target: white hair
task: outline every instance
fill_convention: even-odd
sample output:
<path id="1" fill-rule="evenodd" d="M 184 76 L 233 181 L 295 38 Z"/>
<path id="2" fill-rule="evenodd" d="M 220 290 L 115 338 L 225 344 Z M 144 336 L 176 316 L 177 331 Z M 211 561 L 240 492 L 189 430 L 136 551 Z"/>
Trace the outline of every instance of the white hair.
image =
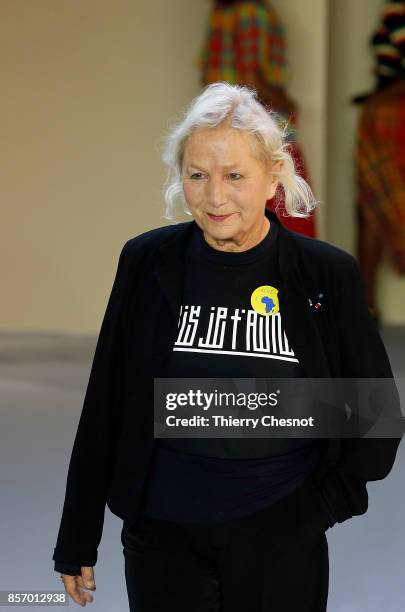
<path id="1" fill-rule="evenodd" d="M 259 101 L 256 90 L 249 87 L 220 81 L 206 86 L 200 95 L 194 98 L 178 120 L 174 120 L 165 137 L 162 158 L 163 162 L 168 166 L 167 176 L 163 190 L 163 194 L 166 207 L 164 218 L 173 220 L 177 202 L 182 205 L 183 212 L 191 216 L 183 193 L 182 167 L 185 145 L 189 137 L 197 130 L 214 128 L 224 124 L 251 134 L 253 149 L 257 158 L 268 167 L 269 162 L 282 161 L 280 172 L 272 171 L 272 175 L 278 175 L 278 180 L 284 191 L 285 208 L 287 215 L 294 217 L 308 217 L 317 204 L 309 184 L 296 171 L 293 158 L 288 150 L 288 122 Z"/>

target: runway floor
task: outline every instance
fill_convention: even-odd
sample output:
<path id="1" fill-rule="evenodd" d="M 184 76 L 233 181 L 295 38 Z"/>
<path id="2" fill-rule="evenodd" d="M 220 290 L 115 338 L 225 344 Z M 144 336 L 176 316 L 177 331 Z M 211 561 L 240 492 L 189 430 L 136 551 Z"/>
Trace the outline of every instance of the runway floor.
<path id="1" fill-rule="evenodd" d="M 0 535 L 1 553 L 0 590 L 41 591 L 62 590 L 59 575 L 54 571 L 52 558 L 63 504 L 68 462 L 87 384 L 96 338 L 53 334 L 0 333 L 0 376 L 1 398 L 0 457 L 1 511 Z M 329 612 L 403 612 L 405 597 L 405 545 L 405 449 L 402 441 L 394 468 L 385 480 L 368 483 L 369 509 L 366 514 L 336 526 L 327 532 L 330 562 Z M 100 612 L 118 612 L 128 610 L 124 573 L 124 561 L 120 539 L 121 521 L 106 508 L 103 537 L 99 549 L 99 559 L 95 567 L 96 590 L 91 609 Z M 403 399 L 405 378 L 405 327 L 385 327 L 381 331 Z M 91 466 L 89 466 L 89 487 L 91 487 Z"/>

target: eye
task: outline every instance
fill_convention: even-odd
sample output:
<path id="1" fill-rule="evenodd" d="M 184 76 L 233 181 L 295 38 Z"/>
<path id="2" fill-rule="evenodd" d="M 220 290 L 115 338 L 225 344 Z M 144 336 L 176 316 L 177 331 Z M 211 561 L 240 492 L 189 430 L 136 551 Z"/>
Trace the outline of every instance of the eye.
<path id="1" fill-rule="evenodd" d="M 243 177 L 242 176 L 241 174 L 234 172 L 233 173 L 229 173 L 228 176 L 231 177 L 232 180 L 238 180 Z M 199 178 L 203 176 L 203 173 L 199 172 L 195 173 L 194 173 L 189 177 L 194 180 L 199 180 Z"/>

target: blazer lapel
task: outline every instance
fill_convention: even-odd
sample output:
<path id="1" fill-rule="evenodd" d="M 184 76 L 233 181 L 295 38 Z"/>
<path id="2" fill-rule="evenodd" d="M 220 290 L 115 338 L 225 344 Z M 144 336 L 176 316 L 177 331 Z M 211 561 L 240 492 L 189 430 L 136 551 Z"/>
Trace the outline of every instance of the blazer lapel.
<path id="1" fill-rule="evenodd" d="M 309 307 L 308 297 L 313 295 L 312 287 L 317 284 L 316 270 L 312 278 L 308 279 L 303 266 L 303 254 L 299 242 L 294 233 L 282 226 L 274 213 L 271 213 L 271 219 L 279 224 L 279 262 L 282 284 L 279 290 L 279 299 L 283 322 L 288 340 L 308 377 L 314 378 L 331 377 L 331 372 L 320 334 Z"/>
<path id="2" fill-rule="evenodd" d="M 306 281 L 302 263 L 302 254 L 298 240 L 294 233 L 283 226 L 274 212 L 266 208 L 265 213 L 271 222 L 277 223 L 279 227 L 279 263 L 282 281 L 282 285 L 279 289 L 279 299 L 283 322 L 287 337 L 305 372 L 307 377 L 330 377 L 330 369 L 320 335 L 309 308 L 308 297 L 312 294 L 311 283 Z M 171 239 L 158 247 L 156 260 L 152 271 L 169 305 L 175 324 L 177 324 L 183 294 L 184 262 L 184 252 L 195 223 L 194 221 L 179 224 L 178 231 Z"/>
<path id="3" fill-rule="evenodd" d="M 169 305 L 172 314 L 177 324 L 183 294 L 185 265 L 184 252 L 193 229 L 195 221 L 179 224 L 178 232 L 168 241 L 159 246 L 157 250 L 157 258 L 151 272 L 155 277 Z"/>

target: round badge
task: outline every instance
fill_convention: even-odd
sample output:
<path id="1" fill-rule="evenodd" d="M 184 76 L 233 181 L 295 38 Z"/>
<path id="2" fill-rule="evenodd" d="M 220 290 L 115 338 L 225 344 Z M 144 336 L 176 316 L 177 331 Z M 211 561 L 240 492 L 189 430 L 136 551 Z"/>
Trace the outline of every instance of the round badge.
<path id="1" fill-rule="evenodd" d="M 278 313 L 279 311 L 278 289 L 274 287 L 269 285 L 257 287 L 252 293 L 251 296 L 251 305 L 255 311 L 262 315 L 272 315 Z"/>

